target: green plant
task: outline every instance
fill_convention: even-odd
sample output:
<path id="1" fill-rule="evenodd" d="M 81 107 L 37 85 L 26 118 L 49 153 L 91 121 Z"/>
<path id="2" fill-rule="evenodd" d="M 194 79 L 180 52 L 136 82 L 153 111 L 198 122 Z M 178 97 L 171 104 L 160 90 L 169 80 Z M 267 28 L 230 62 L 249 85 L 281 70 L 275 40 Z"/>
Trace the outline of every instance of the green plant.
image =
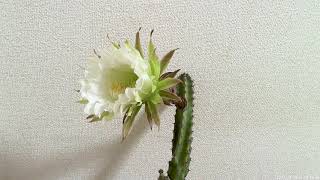
<path id="1" fill-rule="evenodd" d="M 192 136 L 193 114 L 193 82 L 188 74 L 185 73 L 181 75 L 178 78 L 184 82 L 177 85 L 176 90 L 177 95 L 184 99 L 183 104 L 176 104 L 176 110 L 174 127 L 172 145 L 172 158 L 169 162 L 168 176 L 163 176 L 163 170 L 159 170 L 160 175 L 158 179 L 161 180 L 169 180 L 167 179 L 176 180 L 184 180 L 187 175 L 189 171 L 189 165 L 191 160 L 190 156 L 191 150 Z"/>

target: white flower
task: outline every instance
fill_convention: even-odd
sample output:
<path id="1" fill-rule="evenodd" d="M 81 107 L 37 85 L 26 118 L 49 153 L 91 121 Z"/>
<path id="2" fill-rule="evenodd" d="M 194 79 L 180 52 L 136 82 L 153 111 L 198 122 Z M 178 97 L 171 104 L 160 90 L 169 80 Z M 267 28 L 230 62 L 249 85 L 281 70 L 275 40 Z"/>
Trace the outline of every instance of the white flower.
<path id="1" fill-rule="evenodd" d="M 152 83 L 152 78 L 149 74 L 149 67 L 148 62 L 141 57 L 139 52 L 131 46 L 129 42 L 126 42 L 124 47 L 118 48 L 112 48 L 103 50 L 101 54 L 90 58 L 85 73 L 85 79 L 81 80 L 81 90 L 80 90 L 82 98 L 87 100 L 88 102 L 85 107 L 84 112 L 89 115 L 93 114 L 99 118 L 106 111 L 104 119 L 110 119 L 115 115 L 124 115 L 125 113 L 131 105 L 142 103 L 143 98 L 147 95 L 151 93 L 153 84 Z"/>
<path id="2" fill-rule="evenodd" d="M 150 126 L 154 123 L 159 126 L 160 120 L 157 109 L 157 105 L 163 102 L 167 105 L 181 103 L 182 99 L 167 89 L 171 88 L 182 81 L 174 78 L 178 71 L 164 73 L 176 49 L 169 52 L 160 60 L 156 54 L 154 46 L 151 39 L 152 31 L 150 35 L 150 40 L 148 46 L 148 57 L 144 58 L 140 42 L 139 32 L 137 32 L 135 46 L 133 47 L 128 40 L 123 46 L 113 43 L 113 48 L 105 49 L 98 55 L 94 56 L 89 59 L 88 65 L 85 71 L 85 76 L 81 83 L 81 88 L 80 92 L 83 99 L 78 102 L 85 104 L 84 112 L 89 115 L 86 119 L 91 119 L 90 122 L 112 119 L 114 117 L 124 116 L 123 121 L 123 139 L 127 136 L 132 126 L 135 117 L 144 104 L 145 110 Z"/>

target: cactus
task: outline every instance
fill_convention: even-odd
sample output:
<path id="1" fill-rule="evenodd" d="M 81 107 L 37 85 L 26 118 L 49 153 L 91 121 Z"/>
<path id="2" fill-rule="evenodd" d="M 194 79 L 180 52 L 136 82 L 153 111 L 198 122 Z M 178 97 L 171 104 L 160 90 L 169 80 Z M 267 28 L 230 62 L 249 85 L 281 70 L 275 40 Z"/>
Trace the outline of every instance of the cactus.
<path id="1" fill-rule="evenodd" d="M 188 74 L 185 73 L 181 75 L 180 74 L 179 79 L 183 81 L 184 83 L 177 85 L 176 89 L 177 91 L 177 95 L 181 97 L 185 100 L 185 104 L 182 106 L 176 105 L 177 109 L 176 110 L 175 120 L 172 144 L 172 158 L 169 163 L 168 176 L 171 180 L 184 180 L 187 175 L 189 171 L 189 165 L 191 160 L 190 156 L 191 150 L 192 135 L 193 115 L 193 82 Z M 161 172 L 159 176 L 164 176 Z"/>

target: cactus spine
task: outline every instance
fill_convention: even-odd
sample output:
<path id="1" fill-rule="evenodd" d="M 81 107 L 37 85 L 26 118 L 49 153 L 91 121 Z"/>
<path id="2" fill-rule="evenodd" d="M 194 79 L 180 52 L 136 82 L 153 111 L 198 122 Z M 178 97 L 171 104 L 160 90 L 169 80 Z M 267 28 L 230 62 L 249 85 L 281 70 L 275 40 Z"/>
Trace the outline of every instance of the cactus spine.
<path id="1" fill-rule="evenodd" d="M 177 95 L 185 99 L 185 107 L 183 108 L 177 106 L 175 118 L 173 137 L 172 144 L 172 158 L 169 163 L 168 176 L 171 180 L 184 180 L 187 175 L 189 171 L 189 165 L 191 160 L 190 156 L 191 150 L 192 135 L 193 115 L 193 83 L 190 76 L 185 73 L 181 75 L 180 74 L 179 79 L 183 81 L 184 83 L 177 85 Z"/>

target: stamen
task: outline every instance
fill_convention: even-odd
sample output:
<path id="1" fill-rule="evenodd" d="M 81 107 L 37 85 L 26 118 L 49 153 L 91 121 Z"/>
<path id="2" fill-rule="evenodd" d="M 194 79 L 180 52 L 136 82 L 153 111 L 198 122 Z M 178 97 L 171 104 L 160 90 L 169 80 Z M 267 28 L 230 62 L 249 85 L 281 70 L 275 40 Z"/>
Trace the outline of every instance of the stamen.
<path id="1" fill-rule="evenodd" d="M 125 90 L 126 86 L 125 85 L 118 82 L 113 82 L 111 88 L 112 92 L 115 94 L 120 94 Z"/>

